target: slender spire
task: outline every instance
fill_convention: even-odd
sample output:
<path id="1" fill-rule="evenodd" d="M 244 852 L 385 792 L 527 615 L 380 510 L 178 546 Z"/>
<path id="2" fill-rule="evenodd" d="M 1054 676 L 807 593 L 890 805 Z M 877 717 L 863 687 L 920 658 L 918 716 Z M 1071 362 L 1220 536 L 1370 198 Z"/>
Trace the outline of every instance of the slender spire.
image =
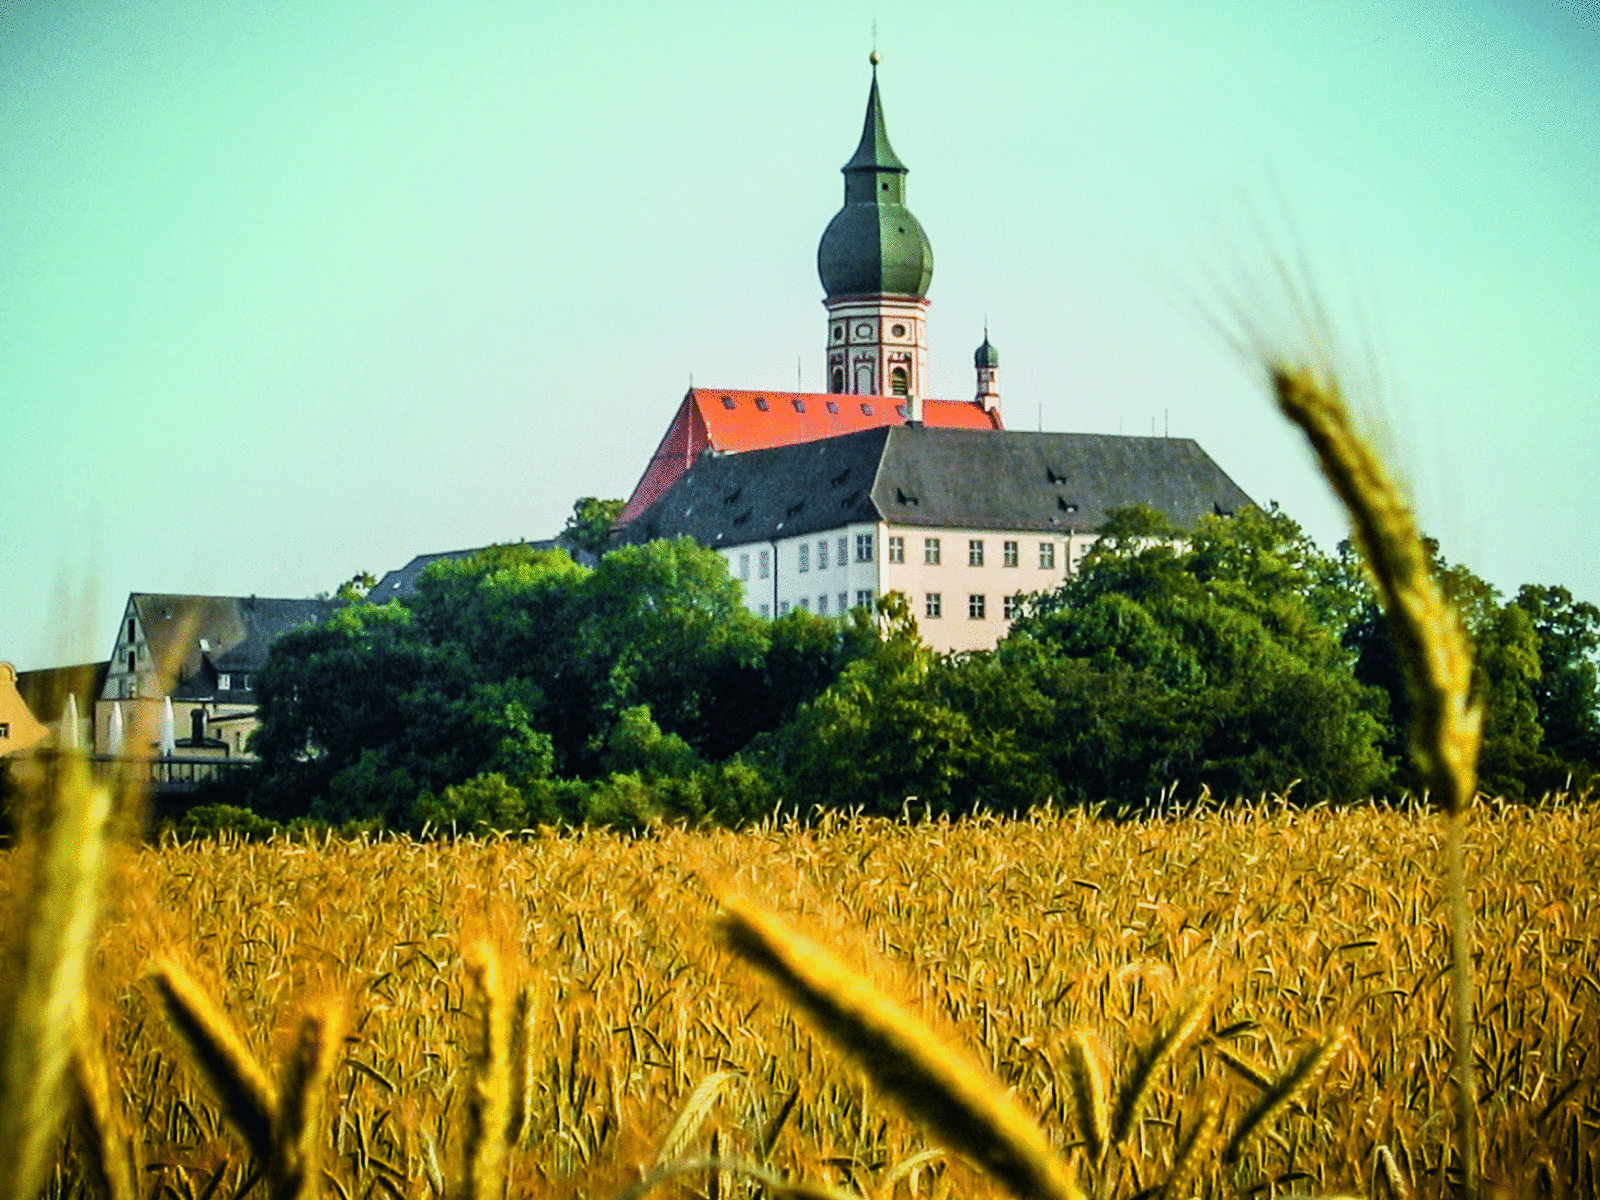
<path id="1" fill-rule="evenodd" d="M 844 172 L 889 170 L 905 173 L 908 169 L 895 153 L 888 139 L 877 80 L 877 64 L 881 60 L 875 50 L 870 57 L 873 74 L 862 135 L 853 157 L 843 168 Z"/>

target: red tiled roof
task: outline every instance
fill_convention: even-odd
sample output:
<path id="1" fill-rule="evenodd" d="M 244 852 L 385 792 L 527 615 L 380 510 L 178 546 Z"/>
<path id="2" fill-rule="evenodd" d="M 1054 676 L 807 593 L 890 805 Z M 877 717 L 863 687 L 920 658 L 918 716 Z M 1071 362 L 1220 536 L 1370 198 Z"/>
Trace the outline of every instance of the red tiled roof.
<path id="1" fill-rule="evenodd" d="M 808 442 L 879 427 L 904 424 L 905 397 L 873 395 L 827 394 L 690 389 L 623 511 L 618 523 L 625 526 L 648 509 L 705 450 L 733 453 Z M 995 430 L 1003 428 L 998 413 L 989 413 L 973 401 L 924 400 L 924 424 L 931 427 Z"/>

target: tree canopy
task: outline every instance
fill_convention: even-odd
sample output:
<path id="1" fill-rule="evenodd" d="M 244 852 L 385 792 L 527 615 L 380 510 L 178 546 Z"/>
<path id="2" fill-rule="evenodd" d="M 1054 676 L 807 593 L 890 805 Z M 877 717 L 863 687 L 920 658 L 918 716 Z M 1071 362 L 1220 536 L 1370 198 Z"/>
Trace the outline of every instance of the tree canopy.
<path id="1" fill-rule="evenodd" d="M 993 651 L 945 654 L 928 648 L 902 595 L 830 620 L 798 609 L 774 621 L 752 615 L 720 555 L 686 540 L 619 547 L 585 568 L 564 552 L 508 545 L 430 567 L 405 602 L 347 604 L 321 625 L 280 638 L 261 678 L 255 806 L 268 816 L 507 827 L 537 821 L 744 820 L 778 803 L 896 813 L 912 798 L 918 811 L 1015 810 L 1046 801 L 1110 805 L 1117 812 L 1143 812 L 1208 792 L 1219 799 L 1292 791 L 1302 801 L 1344 802 L 1416 787 L 1404 736 L 1410 705 L 1374 595 L 1348 547 L 1327 556 L 1276 506 L 1175 530 L 1150 508 L 1115 513 L 1081 566 L 1054 591 L 1020 598 L 1021 615 Z M 1475 688 L 1485 705 L 1484 789 L 1516 798 L 1588 779 L 1600 758 L 1600 611 L 1557 587 L 1525 586 L 1512 601 L 1434 549 L 1436 573 L 1461 612 L 1476 653 Z"/>

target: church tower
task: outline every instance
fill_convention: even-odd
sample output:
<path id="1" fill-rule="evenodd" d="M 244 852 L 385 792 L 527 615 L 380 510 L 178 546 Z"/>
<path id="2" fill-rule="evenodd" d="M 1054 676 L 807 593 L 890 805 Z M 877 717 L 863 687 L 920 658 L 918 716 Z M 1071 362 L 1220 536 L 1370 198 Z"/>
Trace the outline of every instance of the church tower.
<path id="1" fill-rule="evenodd" d="M 904 204 L 906 168 L 889 144 L 875 71 L 880 57 L 872 53 L 873 76 L 862 135 L 854 155 L 842 169 L 845 178 L 844 205 L 828 224 L 818 248 L 818 267 L 828 313 L 827 370 L 829 393 L 924 396 L 927 390 L 926 293 L 934 267 L 931 246 L 921 226 Z"/>

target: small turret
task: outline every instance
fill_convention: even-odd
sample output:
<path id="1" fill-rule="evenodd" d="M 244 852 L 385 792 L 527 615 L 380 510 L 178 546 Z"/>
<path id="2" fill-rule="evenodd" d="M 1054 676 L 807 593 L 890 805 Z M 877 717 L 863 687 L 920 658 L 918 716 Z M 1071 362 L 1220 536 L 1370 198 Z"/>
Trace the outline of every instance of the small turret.
<path id="1" fill-rule="evenodd" d="M 987 412 L 998 413 L 1000 409 L 1000 396 L 998 382 L 999 357 L 997 351 L 990 342 L 986 328 L 983 342 L 974 354 L 977 382 L 975 400 Z"/>

